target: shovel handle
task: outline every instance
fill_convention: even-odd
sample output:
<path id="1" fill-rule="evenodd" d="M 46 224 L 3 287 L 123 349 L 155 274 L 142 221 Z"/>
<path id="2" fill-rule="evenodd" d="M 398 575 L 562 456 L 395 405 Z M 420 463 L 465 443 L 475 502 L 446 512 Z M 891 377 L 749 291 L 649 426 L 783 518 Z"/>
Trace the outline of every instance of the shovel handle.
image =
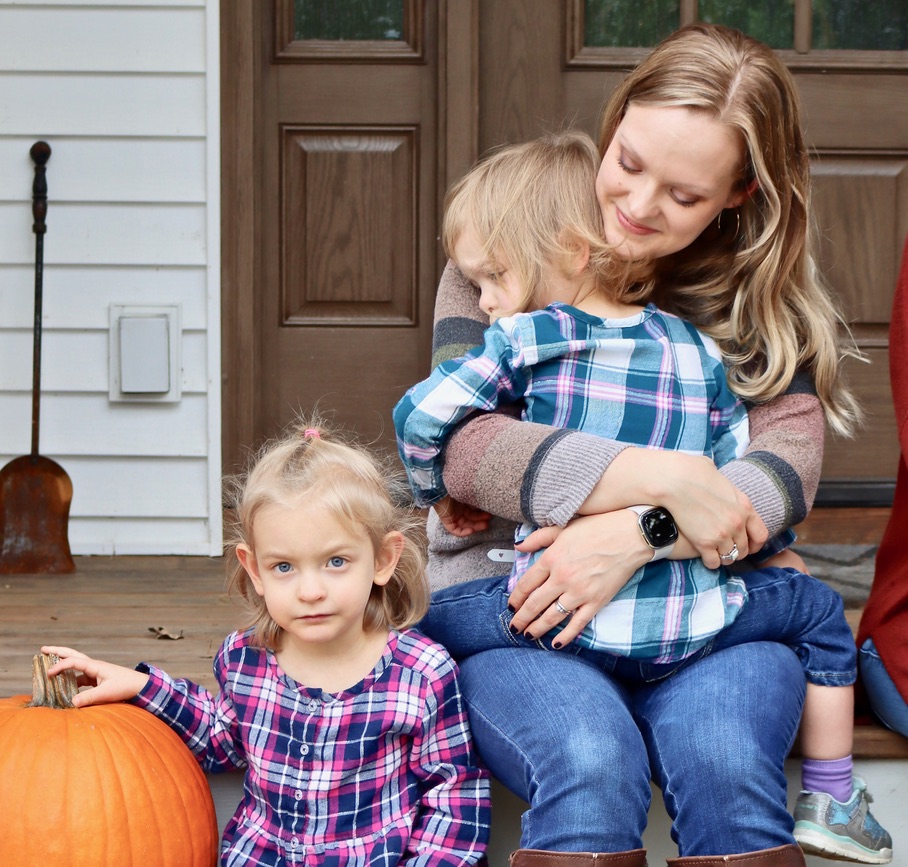
<path id="1" fill-rule="evenodd" d="M 51 149 L 48 143 L 43 141 L 38 141 L 30 148 L 30 155 L 35 165 L 35 175 L 33 185 L 33 200 L 32 209 L 34 221 L 33 230 L 35 234 L 42 234 L 46 233 L 47 194 L 46 165 L 51 155 Z"/>
<path id="2" fill-rule="evenodd" d="M 33 460 L 37 460 L 39 447 L 41 372 L 41 348 L 43 273 L 43 244 L 46 231 L 47 194 L 46 166 L 51 154 L 51 149 L 48 143 L 37 140 L 30 149 L 30 155 L 35 165 L 35 173 L 33 185 L 33 230 L 36 236 L 33 353 L 32 420 L 31 455 Z"/>

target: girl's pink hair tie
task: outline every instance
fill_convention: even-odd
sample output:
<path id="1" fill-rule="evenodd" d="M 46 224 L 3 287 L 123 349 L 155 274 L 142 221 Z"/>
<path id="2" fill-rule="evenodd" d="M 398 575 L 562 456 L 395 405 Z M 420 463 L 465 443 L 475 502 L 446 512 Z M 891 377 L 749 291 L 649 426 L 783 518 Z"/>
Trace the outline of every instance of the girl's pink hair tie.
<path id="1" fill-rule="evenodd" d="M 313 428 L 307 428 L 304 432 L 304 437 L 309 438 L 313 438 L 320 439 L 320 434 L 318 430 Z"/>

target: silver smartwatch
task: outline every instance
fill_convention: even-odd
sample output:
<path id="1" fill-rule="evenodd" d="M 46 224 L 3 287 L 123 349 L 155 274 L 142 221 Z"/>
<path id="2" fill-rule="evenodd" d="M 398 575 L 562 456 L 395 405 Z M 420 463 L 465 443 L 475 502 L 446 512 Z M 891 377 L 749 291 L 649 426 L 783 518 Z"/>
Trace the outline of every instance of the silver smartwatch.
<path id="1" fill-rule="evenodd" d="M 646 505 L 636 505 L 628 508 L 637 514 L 637 523 L 644 541 L 654 551 L 650 562 L 666 558 L 671 554 L 673 547 L 679 536 L 679 532 L 672 516 L 665 508 Z"/>

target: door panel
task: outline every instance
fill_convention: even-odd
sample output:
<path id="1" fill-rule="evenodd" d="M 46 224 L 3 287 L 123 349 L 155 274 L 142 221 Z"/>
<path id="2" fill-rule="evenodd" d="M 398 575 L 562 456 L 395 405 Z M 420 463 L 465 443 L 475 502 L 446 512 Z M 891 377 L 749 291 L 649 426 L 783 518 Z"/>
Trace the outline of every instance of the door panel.
<path id="1" fill-rule="evenodd" d="M 867 360 L 867 364 L 850 358 L 844 366 L 845 374 L 859 395 L 867 422 L 852 441 L 828 436 L 819 501 L 839 505 L 878 505 L 890 502 L 899 456 L 898 435 L 889 385 L 888 328 L 901 248 L 908 226 L 908 160 L 867 153 L 865 139 L 863 152 L 843 153 L 839 141 L 827 149 L 816 143 L 817 156 L 811 166 L 815 184 L 815 214 L 820 233 L 820 265 Z M 903 141 L 908 142 L 908 123 L 902 127 Z"/>
<path id="2" fill-rule="evenodd" d="M 265 396 L 266 418 L 282 424 L 297 410 L 308 412 L 316 406 L 371 439 L 382 433 L 385 416 L 407 383 L 421 376 L 417 287 L 419 269 L 416 224 L 418 209 L 418 127 L 361 127 L 352 125 L 329 128 L 281 125 L 280 167 L 282 208 L 271 216 L 280 220 L 278 249 L 280 271 L 268 285 L 280 280 L 280 291 L 265 294 L 264 321 L 278 324 L 266 329 L 264 370 L 272 370 L 273 388 Z"/>
<path id="3" fill-rule="evenodd" d="M 412 289 L 416 281 L 416 241 L 414 219 L 418 183 L 415 174 L 417 129 L 390 128 L 338 129 L 283 126 L 281 146 L 282 201 L 280 250 L 281 262 L 281 322 L 286 327 L 343 325 L 365 327 L 414 326 L 416 311 Z M 395 226 L 395 231 L 379 237 L 372 226 Z"/>
<path id="4" fill-rule="evenodd" d="M 262 34 L 277 31 L 276 52 L 262 62 L 264 178 L 262 206 L 261 360 L 263 381 L 271 385 L 262 392 L 261 422 L 268 433 L 317 406 L 367 439 L 390 439 L 385 419 L 407 385 L 424 375 L 429 359 L 422 349 L 430 340 L 431 300 L 435 279 L 437 124 L 434 108 L 437 89 L 437 24 L 432 4 L 408 4 L 409 33 L 391 45 L 369 42 L 290 41 L 281 45 L 286 20 L 272 22 L 271 13 L 286 14 L 284 4 L 260 3 Z"/>
<path id="5" fill-rule="evenodd" d="M 250 446 L 277 432 L 297 415 L 317 409 L 368 440 L 391 447 L 390 410 L 405 388 L 428 372 L 434 290 L 441 265 L 437 240 L 439 194 L 448 165 L 440 147 L 441 110 L 447 95 L 439 75 L 439 16 L 447 4 L 404 0 L 339 5 L 318 0 L 225 0 L 221 7 L 225 74 L 224 136 L 225 140 L 225 464 L 233 470 Z M 385 39 L 325 39 L 324 35 L 348 34 L 351 25 L 374 37 L 375 11 L 393 13 L 379 18 Z M 348 11 L 368 12 L 350 25 Z"/>

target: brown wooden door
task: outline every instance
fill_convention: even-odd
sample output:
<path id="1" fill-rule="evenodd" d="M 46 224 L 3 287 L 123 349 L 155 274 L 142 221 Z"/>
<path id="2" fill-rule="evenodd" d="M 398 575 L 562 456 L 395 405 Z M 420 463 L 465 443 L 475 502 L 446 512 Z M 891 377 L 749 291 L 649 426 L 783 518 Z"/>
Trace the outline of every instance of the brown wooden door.
<path id="1" fill-rule="evenodd" d="M 224 440 L 226 469 L 233 470 L 249 447 L 279 430 L 298 413 L 318 409 L 371 442 L 394 444 L 389 412 L 404 390 L 428 372 L 434 292 L 441 266 L 438 227 L 440 199 L 452 171 L 463 171 L 475 154 L 469 117 L 455 129 L 446 125 L 469 105 L 457 92 L 470 83 L 469 55 L 457 47 L 467 38 L 468 14 L 445 26 L 450 14 L 465 3 L 404 0 L 384 4 L 399 16 L 384 38 L 345 38 L 300 32 L 299 9 L 320 7 L 330 19 L 339 6 L 283 0 L 224 0 L 222 7 L 224 182 Z"/>
<path id="2" fill-rule="evenodd" d="M 442 191 L 478 154 L 499 143 L 519 141 L 568 124 L 594 131 L 603 98 L 646 51 L 646 39 L 591 45 L 587 16 L 609 37 L 620 12 L 638 8 L 638 0 L 604 3 L 588 0 L 401 0 L 413 26 L 391 46 L 299 42 L 286 24 L 289 0 L 222 0 L 224 235 L 224 443 L 227 468 L 251 444 L 318 401 L 367 437 L 390 443 L 390 407 L 408 384 L 425 375 L 429 357 L 432 302 L 442 260 L 436 239 Z M 816 11 L 838 2 L 794 0 L 789 43 L 776 45 L 794 72 L 803 96 L 815 163 L 817 217 L 823 233 L 822 264 L 871 363 L 847 365 L 868 413 L 867 426 L 851 444 L 828 441 L 820 503 L 868 507 L 888 501 L 897 465 L 897 441 L 888 382 L 888 321 L 901 244 L 908 230 L 908 58 L 905 14 L 896 0 L 885 0 L 896 12 L 861 24 L 865 32 L 887 29 L 888 50 L 823 46 Z M 650 5 L 669 11 L 653 25 L 665 32 L 700 15 L 738 26 L 748 23 L 720 17 L 723 8 L 753 11 L 772 4 L 684 0 Z"/>

